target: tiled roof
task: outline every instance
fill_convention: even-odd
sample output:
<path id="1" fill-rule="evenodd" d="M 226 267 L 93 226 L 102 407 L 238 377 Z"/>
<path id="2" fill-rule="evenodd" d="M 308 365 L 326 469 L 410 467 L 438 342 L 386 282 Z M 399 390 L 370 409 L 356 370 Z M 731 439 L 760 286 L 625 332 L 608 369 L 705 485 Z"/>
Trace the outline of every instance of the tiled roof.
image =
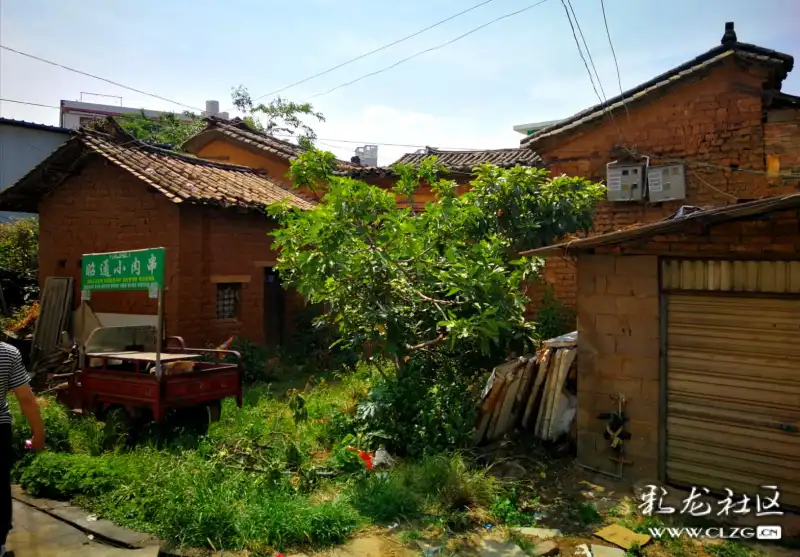
<path id="1" fill-rule="evenodd" d="M 69 134 L 72 130 L 65 128 L 25 121 L 0 117 L 0 125 L 6 125 L 52 132 L 65 134 Z"/>
<path id="2" fill-rule="evenodd" d="M 695 75 L 706 68 L 731 57 L 764 65 L 770 65 L 776 68 L 772 81 L 765 86 L 779 91 L 781 83 L 792 69 L 794 61 L 792 56 L 755 45 L 738 42 L 732 24 L 728 24 L 720 46 L 714 48 L 689 61 L 600 104 L 591 107 L 557 123 L 541 129 L 520 141 L 523 146 L 533 146 L 547 138 L 556 136 L 579 128 L 587 124 L 599 121 L 605 114 L 619 110 L 647 96 L 658 93 L 679 81 Z"/>
<path id="3" fill-rule="evenodd" d="M 183 146 L 185 150 L 196 153 L 212 140 L 220 138 L 227 139 L 275 155 L 288 161 L 296 158 L 305 151 L 303 147 L 293 143 L 285 141 L 263 132 L 255 130 L 241 119 L 226 120 L 210 116 L 206 121 L 206 128 L 186 141 Z M 390 175 L 391 171 L 385 168 L 356 164 L 337 159 L 338 167 L 336 174 L 352 176 L 371 175 Z"/>
<path id="4" fill-rule="evenodd" d="M 245 122 L 239 119 L 229 121 L 214 117 L 208 117 L 206 121 L 206 128 L 185 142 L 184 147 L 187 151 L 195 152 L 210 141 L 220 135 L 236 141 L 279 156 L 288 159 L 294 159 L 305 150 L 299 145 L 279 139 L 265 133 L 254 130 Z"/>
<path id="5" fill-rule="evenodd" d="M 429 147 L 422 153 L 407 153 L 395 162 L 401 163 L 418 164 L 425 158 L 433 155 L 437 156 L 437 162 L 443 165 L 451 171 L 472 173 L 473 168 L 483 163 L 490 163 L 500 167 L 507 168 L 515 166 L 539 166 L 542 161 L 537 153 L 530 149 L 524 148 L 512 148 L 489 150 L 465 151 L 448 151 Z"/>
<path id="6" fill-rule="evenodd" d="M 176 203 L 187 202 L 241 207 L 251 209 L 264 209 L 266 205 L 282 201 L 302 209 L 311 209 L 314 203 L 283 187 L 272 182 L 256 171 L 242 166 L 213 162 L 141 143 L 135 140 L 116 137 L 105 133 L 81 129 L 76 135 L 14 185 L 0 193 L 0 209 L 21 210 L 35 208 L 40 196 L 57 176 L 80 161 L 87 152 L 98 154 L 142 180 Z"/>
<path id="7" fill-rule="evenodd" d="M 549 256 L 556 255 L 572 255 L 582 252 L 587 252 L 599 247 L 607 247 L 650 238 L 663 234 L 686 233 L 692 231 L 692 225 L 701 225 L 705 227 L 736 220 L 757 217 L 774 212 L 800 208 L 800 194 L 795 193 L 716 208 L 682 211 L 664 220 L 643 224 L 620 230 L 583 238 L 578 238 L 556 244 L 522 252 L 521 255 Z"/>

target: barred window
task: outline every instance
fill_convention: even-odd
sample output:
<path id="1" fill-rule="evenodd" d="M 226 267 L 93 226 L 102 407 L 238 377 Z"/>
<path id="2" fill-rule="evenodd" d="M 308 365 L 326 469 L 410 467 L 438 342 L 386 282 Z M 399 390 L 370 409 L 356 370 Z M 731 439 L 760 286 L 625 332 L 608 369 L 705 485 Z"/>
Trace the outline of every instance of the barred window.
<path id="1" fill-rule="evenodd" d="M 234 319 L 238 318 L 239 312 L 239 305 L 241 290 L 241 283 L 221 283 L 217 285 L 217 296 L 216 313 L 217 319 Z"/>

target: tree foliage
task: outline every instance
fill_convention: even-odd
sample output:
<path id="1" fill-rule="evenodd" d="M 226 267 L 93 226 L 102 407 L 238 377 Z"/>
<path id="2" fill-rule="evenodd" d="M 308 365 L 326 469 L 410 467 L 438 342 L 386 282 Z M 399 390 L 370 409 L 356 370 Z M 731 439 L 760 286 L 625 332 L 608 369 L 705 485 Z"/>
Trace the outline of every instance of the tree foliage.
<path id="1" fill-rule="evenodd" d="M 328 310 L 321 318 L 338 326 L 342 341 L 357 347 L 371 346 L 374 351 L 402 363 L 419 351 L 447 350 L 462 355 L 497 356 L 498 352 L 521 348 L 535 337 L 534 326 L 523 319 L 527 300 L 520 289 L 524 281 L 539 271 L 540 260 L 516 256 L 520 248 L 541 247 L 562 235 L 591 227 L 594 206 L 602 193 L 602 186 L 580 178 L 550 177 L 546 170 L 521 167 L 502 169 L 486 164 L 478 168 L 470 191 L 457 197 L 455 182 L 441 178 L 442 169 L 432 156 L 417 167 L 395 167 L 399 178 L 393 193 L 348 177 L 331 175 L 333 155 L 311 150 L 292 163 L 291 174 L 295 185 L 325 191 L 322 201 L 314 210 L 301 211 L 275 206 L 271 210 L 283 224 L 274 234 L 280 253 L 279 267 L 286 280 L 313 303 L 323 303 Z M 430 184 L 439 202 L 427 204 L 425 211 L 414 215 L 410 209 L 397 208 L 396 196 L 409 197 L 422 180 Z"/>
<path id="2" fill-rule="evenodd" d="M 310 147 L 316 139 L 316 134 L 312 128 L 304 122 L 303 118 L 309 118 L 319 122 L 324 122 L 325 118 L 321 112 L 315 111 L 310 103 L 296 103 L 280 97 L 276 97 L 267 104 L 255 104 L 246 88 L 241 85 L 233 89 L 232 96 L 234 105 L 241 111 L 247 115 L 245 119 L 253 127 L 268 134 L 285 134 L 296 136 L 300 145 Z"/>
<path id="3" fill-rule="evenodd" d="M 200 117 L 188 111 L 180 115 L 173 113 L 164 114 L 155 119 L 146 116 L 143 110 L 139 113 L 122 115 L 116 120 L 124 130 L 135 138 L 145 142 L 167 145 L 179 151 L 184 142 L 204 128 L 204 123 Z"/>
<path id="4" fill-rule="evenodd" d="M 0 224 L 0 268 L 10 271 L 27 280 L 36 281 L 37 277 L 38 263 L 38 221 L 34 216 Z"/>

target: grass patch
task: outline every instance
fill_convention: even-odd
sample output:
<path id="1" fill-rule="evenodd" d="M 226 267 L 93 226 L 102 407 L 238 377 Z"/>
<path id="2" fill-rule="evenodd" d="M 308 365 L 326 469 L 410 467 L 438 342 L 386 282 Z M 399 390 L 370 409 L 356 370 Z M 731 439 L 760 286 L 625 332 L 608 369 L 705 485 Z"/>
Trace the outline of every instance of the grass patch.
<path id="1" fill-rule="evenodd" d="M 137 530 L 147 532 L 175 545 L 249 551 L 254 555 L 269 555 L 292 548 L 327 546 L 343 542 L 362 526 L 408 521 L 420 526 L 433 525 L 446 531 L 459 531 L 487 523 L 522 522 L 514 513 L 518 509 L 516 493 L 463 454 L 437 454 L 399 461 L 393 469 L 381 474 L 366 471 L 362 462 L 346 447 L 368 445 L 358 430 L 357 407 L 373 386 L 372 370 L 364 367 L 344 377 L 311 378 L 306 381 L 249 387 L 243 409 L 226 400 L 221 421 L 212 425 L 206 436 L 179 432 L 166 441 L 143 431 L 138 444 L 131 448 L 115 424 L 74 417 L 50 399 L 42 399 L 49 451 L 35 455 L 18 451 L 15 474 L 21 485 L 35 495 L 73 501 L 104 518 Z M 30 436 L 18 407 L 12 403 L 16 440 Z"/>

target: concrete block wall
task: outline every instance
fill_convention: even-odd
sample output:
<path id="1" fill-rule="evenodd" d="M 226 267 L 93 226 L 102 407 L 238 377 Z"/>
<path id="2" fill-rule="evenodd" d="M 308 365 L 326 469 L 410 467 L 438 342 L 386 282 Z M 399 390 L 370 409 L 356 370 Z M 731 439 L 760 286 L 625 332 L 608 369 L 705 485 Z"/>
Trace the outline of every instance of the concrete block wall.
<path id="1" fill-rule="evenodd" d="M 640 478 L 657 478 L 658 468 L 659 327 L 658 258 L 653 256 L 581 255 L 578 259 L 578 275 L 577 290 L 579 343 L 578 355 L 578 459 L 583 464 L 610 472 L 616 471 L 616 464 L 609 459 L 614 455 L 603 436 L 606 423 L 596 418 L 598 413 L 616 410 L 616 403 L 610 396 L 623 393 L 627 401 L 624 409 L 630 420 L 626 427 L 633 437 L 625 443 L 625 454 L 634 464 L 625 467 L 625 475 Z"/>

